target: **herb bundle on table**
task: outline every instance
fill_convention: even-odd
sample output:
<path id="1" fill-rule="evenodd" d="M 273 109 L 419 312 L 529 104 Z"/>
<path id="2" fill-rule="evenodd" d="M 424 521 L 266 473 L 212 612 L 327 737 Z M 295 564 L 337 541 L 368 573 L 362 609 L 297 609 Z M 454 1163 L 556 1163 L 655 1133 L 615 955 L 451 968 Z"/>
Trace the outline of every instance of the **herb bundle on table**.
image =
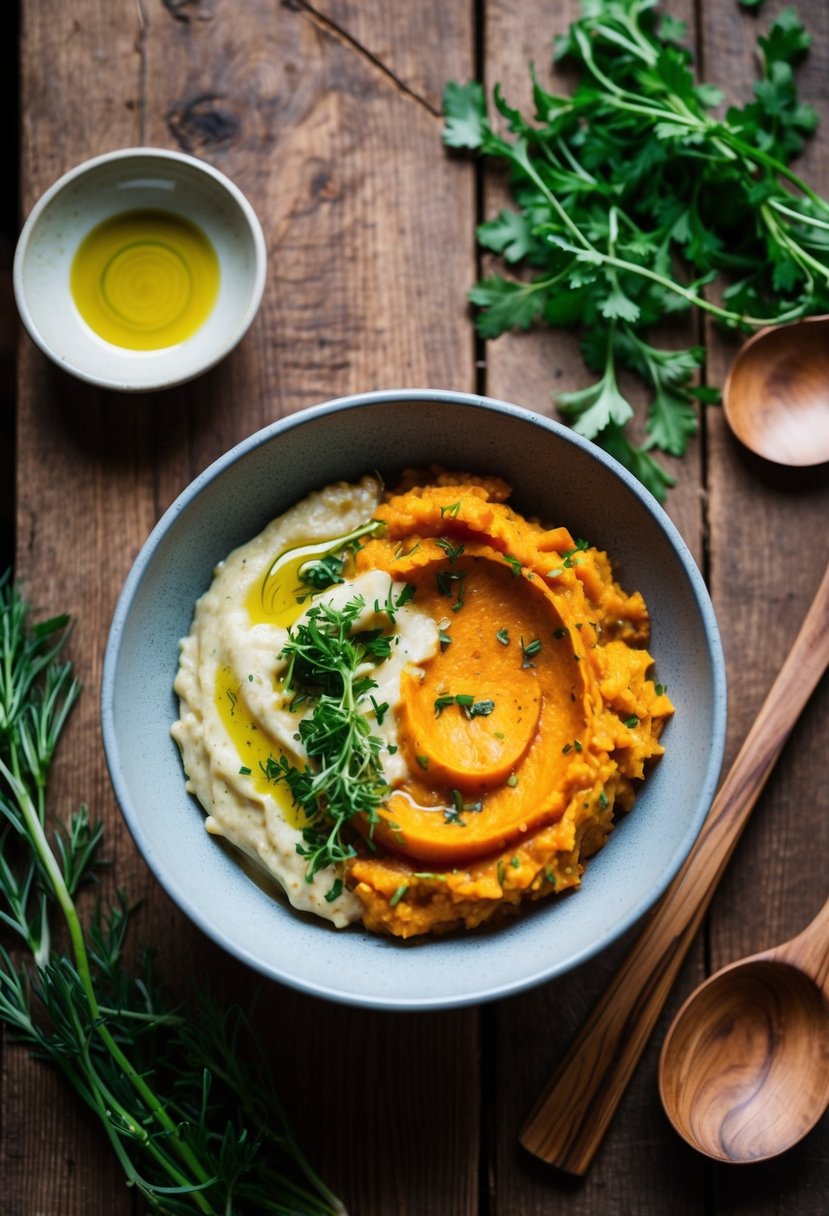
<path id="1" fill-rule="evenodd" d="M 697 401 L 717 401 L 717 392 L 693 384 L 706 354 L 700 345 L 676 351 L 655 344 L 650 333 L 660 320 L 693 307 L 703 309 L 727 327 L 743 331 L 829 310 L 829 204 L 791 170 L 790 164 L 818 123 L 815 110 L 799 100 L 793 69 L 811 43 L 794 10 L 786 7 L 758 42 L 761 71 L 749 103 L 723 109 L 720 89 L 694 80 L 691 53 L 681 45 L 685 23 L 654 11 L 656 0 L 582 0 L 582 16 L 555 44 L 555 58 L 578 66 L 581 80 L 568 97 L 548 93 L 532 70 L 534 115 L 531 121 L 508 103 L 497 85 L 493 101 L 506 133 L 495 131 L 481 84 L 448 84 L 444 97 L 444 143 L 453 148 L 470 149 L 507 163 L 516 210 L 506 209 L 476 230 L 480 245 L 530 272 L 522 279 L 488 275 L 470 291 L 479 335 L 487 339 L 538 323 L 581 330 L 583 358 L 597 378 L 585 388 L 557 395 L 556 404 L 578 432 L 610 451 L 661 500 L 673 479 L 653 455 L 654 449 L 681 457 L 697 424 Z M 636 373 L 651 391 L 644 443 L 637 445 L 627 434 L 634 409 L 618 384 L 621 367 Z"/>
<path id="2" fill-rule="evenodd" d="M 0 931 L 28 954 L 28 964 L 18 965 L 0 939 L 0 1020 L 37 1056 L 53 1063 L 99 1120 L 127 1179 L 154 1210 L 174 1216 L 344 1216 L 345 1209 L 311 1169 L 294 1137 L 271 1084 L 265 1060 L 244 1058 L 256 1044 L 241 1010 L 224 1011 L 204 996 L 175 1012 L 165 1006 L 147 954 L 138 970 L 131 969 L 124 956 L 131 910 L 123 893 L 107 908 L 97 904 L 85 922 L 75 897 L 84 883 L 94 877 L 103 829 L 90 821 L 86 807 L 76 812 L 67 825 L 50 826 L 45 795 L 54 749 L 80 691 L 69 664 L 59 657 L 68 622 L 64 616 L 31 627 L 26 605 L 7 575 L 0 579 Z M 67 951 L 55 947 L 52 922 L 62 920 L 69 941 Z"/>

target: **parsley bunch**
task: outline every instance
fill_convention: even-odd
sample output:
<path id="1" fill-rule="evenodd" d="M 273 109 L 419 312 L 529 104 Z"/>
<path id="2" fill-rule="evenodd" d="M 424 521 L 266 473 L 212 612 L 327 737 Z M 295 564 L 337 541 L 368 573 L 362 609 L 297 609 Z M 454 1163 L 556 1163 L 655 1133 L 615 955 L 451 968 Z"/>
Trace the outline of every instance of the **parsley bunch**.
<path id="1" fill-rule="evenodd" d="M 82 806 L 65 825 L 52 825 L 47 815 L 46 792 L 54 750 L 80 690 L 69 663 L 60 658 L 68 618 L 62 616 L 30 627 L 27 606 L 6 575 L 0 579 L 0 929 L 28 958 L 23 965 L 0 940 L 0 1021 L 39 1058 L 51 1061 L 97 1118 L 123 1170 L 124 1176 L 153 1210 L 173 1216 L 343 1216 L 346 1210 L 314 1173 L 293 1136 L 260 1053 L 248 1064 L 244 1051 L 257 1048 L 242 1011 L 223 1011 L 202 994 L 191 1007 L 172 1010 L 166 1006 L 147 952 L 135 968 L 125 958 L 132 910 L 122 892 L 108 907 L 98 901 L 86 918 L 76 900 L 81 888 L 95 878 L 103 830 Z M 54 940 L 61 922 L 69 948 L 57 949 Z"/>
<path id="2" fill-rule="evenodd" d="M 788 167 L 818 123 L 815 110 L 799 101 L 793 67 L 811 43 L 793 8 L 785 8 L 757 44 L 761 69 L 751 102 L 722 111 L 720 89 L 694 80 L 691 53 L 681 45 L 685 23 L 654 12 L 656 0 L 582 0 L 582 15 L 555 44 L 555 58 L 577 64 L 581 78 L 569 97 L 548 92 L 531 71 L 535 111 L 532 121 L 508 104 L 497 85 L 493 101 L 507 131 L 495 131 L 480 83 L 446 85 L 444 142 L 450 147 L 474 150 L 507 163 L 516 210 L 507 209 L 477 228 L 479 244 L 530 272 L 522 278 L 488 275 L 471 290 L 480 337 L 492 339 L 508 329 L 527 329 L 536 322 L 581 330 L 584 361 L 598 378 L 583 389 L 557 395 L 557 405 L 579 433 L 602 444 L 662 500 L 673 480 L 651 453 L 656 449 L 680 457 L 697 427 L 697 401 L 717 401 L 718 393 L 692 384 L 705 359 L 702 346 L 670 350 L 654 343 L 649 332 L 663 319 L 693 307 L 705 310 L 726 326 L 741 331 L 829 310 L 829 205 Z M 635 410 L 618 384 L 621 367 L 638 375 L 651 391 L 644 444 L 636 445 L 626 432 Z"/>
<path id="3" fill-rule="evenodd" d="M 370 702 L 376 722 L 381 723 L 388 706 L 379 704 L 369 695 L 378 685 L 366 669 L 384 661 L 391 654 L 392 636 L 382 629 L 356 630 L 355 626 L 366 605 L 362 597 L 355 594 L 341 610 L 324 601 L 314 605 L 290 632 L 282 653 L 289 661 L 284 686 L 295 693 L 292 709 L 310 702 L 313 711 L 298 723 L 297 737 L 310 761 L 299 769 L 284 754 L 277 760 L 270 756 L 265 770 L 269 780 L 285 781 L 296 804 L 304 810 L 309 822 L 297 851 L 307 860 L 306 875 L 309 881 L 322 869 L 355 856 L 355 850 L 343 831 L 355 817 L 364 817 L 371 829 L 378 820 L 378 810 L 389 793 L 380 758 L 383 742 L 372 730 L 366 711 Z M 397 610 L 410 600 L 414 589 L 407 584 L 396 596 L 391 589 L 384 604 L 376 602 L 373 609 L 393 626 Z M 339 878 L 326 897 L 332 901 L 343 889 Z"/>

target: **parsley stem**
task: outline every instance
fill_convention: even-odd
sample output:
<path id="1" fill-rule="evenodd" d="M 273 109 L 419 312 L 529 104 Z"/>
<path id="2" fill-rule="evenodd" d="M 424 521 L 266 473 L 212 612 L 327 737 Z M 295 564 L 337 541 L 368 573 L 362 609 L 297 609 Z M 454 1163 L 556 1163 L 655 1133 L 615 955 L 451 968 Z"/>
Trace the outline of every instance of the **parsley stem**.
<path id="1" fill-rule="evenodd" d="M 816 227 L 824 230 L 829 231 L 829 221 L 823 220 L 813 216 L 806 215 L 794 209 L 787 206 L 775 198 L 769 198 L 767 205 L 784 215 L 799 222 L 808 227 Z"/>
<path id="2" fill-rule="evenodd" d="M 737 136 L 728 131 L 724 131 L 720 134 L 737 151 L 748 160 L 758 162 L 769 168 L 772 172 L 784 178 L 806 196 L 824 213 L 829 214 L 829 203 L 816 192 L 802 179 L 782 162 L 759 148 L 745 143 Z"/>
<path id="3" fill-rule="evenodd" d="M 794 261 L 801 265 L 807 273 L 811 270 L 815 270 L 823 278 L 829 282 L 829 267 L 820 262 L 801 246 L 770 213 L 767 207 L 763 205 L 760 210 L 770 232 L 781 245 L 788 249 Z M 808 289 L 813 290 L 811 281 Z M 809 275 L 810 281 L 813 276 Z"/>
<path id="4" fill-rule="evenodd" d="M 656 57 L 651 46 L 639 34 L 638 28 L 628 21 L 624 21 L 625 26 L 633 36 L 635 41 L 630 41 L 611 27 L 599 23 L 593 27 L 595 33 L 603 36 L 610 42 L 623 48 L 652 66 L 656 63 Z M 579 45 L 587 58 L 582 41 L 583 35 L 578 30 Z"/>
<path id="5" fill-rule="evenodd" d="M 643 277 L 657 283 L 665 289 L 675 293 L 697 306 L 724 321 L 732 324 L 759 327 L 771 324 L 778 324 L 800 316 L 802 309 L 796 308 L 772 318 L 758 318 L 737 313 L 719 306 L 701 296 L 692 290 L 647 267 L 596 250 L 596 258 L 605 264 Z"/>
<path id="6" fill-rule="evenodd" d="M 514 146 L 508 148 L 508 155 L 527 175 L 540 189 L 564 225 L 584 248 L 590 250 L 594 248 L 592 244 L 562 206 L 558 199 L 549 188 L 530 161 L 524 140 L 518 140 Z"/>

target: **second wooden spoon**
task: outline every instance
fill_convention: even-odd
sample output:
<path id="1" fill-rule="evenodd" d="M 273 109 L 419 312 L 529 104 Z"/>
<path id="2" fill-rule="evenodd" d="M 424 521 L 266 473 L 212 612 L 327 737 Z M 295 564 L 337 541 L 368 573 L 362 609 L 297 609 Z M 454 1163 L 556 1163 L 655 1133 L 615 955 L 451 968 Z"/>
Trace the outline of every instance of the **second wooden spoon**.
<path id="1" fill-rule="evenodd" d="M 519 1139 L 527 1149 L 550 1164 L 577 1175 L 586 1172 L 629 1081 L 743 829 L 792 728 L 829 663 L 829 572 L 827 568 L 802 627 L 729 773 L 724 780 L 688 858 L 645 925 L 635 945 L 593 1011 L 528 1118 Z"/>
<path id="2" fill-rule="evenodd" d="M 812 1129 L 829 1106 L 829 899 L 811 924 L 792 940 L 724 967 L 693 991 L 676 1016 L 663 1043 L 659 1068 L 659 1089 L 665 1111 L 677 1131 L 693 1148 L 716 1160 L 738 1164 L 766 1160 L 790 1148 Z"/>
<path id="3" fill-rule="evenodd" d="M 829 316 L 807 318 L 791 324 L 763 329 L 744 343 L 732 366 L 723 389 L 723 409 L 731 429 L 748 448 L 767 460 L 790 467 L 816 466 L 829 460 Z"/>

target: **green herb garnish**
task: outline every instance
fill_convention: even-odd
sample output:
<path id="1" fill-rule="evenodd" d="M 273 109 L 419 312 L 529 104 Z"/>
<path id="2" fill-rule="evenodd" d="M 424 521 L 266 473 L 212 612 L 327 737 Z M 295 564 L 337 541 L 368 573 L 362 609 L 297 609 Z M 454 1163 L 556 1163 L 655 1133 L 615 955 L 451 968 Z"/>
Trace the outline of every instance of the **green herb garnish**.
<path id="1" fill-rule="evenodd" d="M 454 589 L 456 600 L 451 606 L 451 611 L 458 612 L 464 605 L 465 572 L 441 570 L 436 576 L 436 585 L 439 595 L 446 597 L 451 597 Z"/>
<path id="2" fill-rule="evenodd" d="M 333 553 L 326 555 L 317 561 L 310 562 L 299 570 L 299 581 L 317 591 L 322 591 L 335 584 L 340 584 L 344 582 L 343 573 L 346 559 Z"/>
<path id="3" fill-rule="evenodd" d="M 369 837 L 378 820 L 379 809 L 389 792 L 380 763 L 381 739 L 373 734 L 361 707 L 377 685 L 370 675 L 357 675 L 367 660 L 376 663 L 389 655 L 388 635 L 372 631 L 360 632 L 355 625 L 364 607 L 363 599 L 356 595 L 340 610 L 324 602 L 314 605 L 292 629 L 282 653 L 289 661 L 284 683 L 287 690 L 299 689 L 313 706 L 311 714 L 299 722 L 297 735 L 310 761 L 302 769 L 296 766 L 285 756 L 269 759 L 264 769 L 269 780 L 286 782 L 295 802 L 309 818 L 296 851 L 307 860 L 306 876 L 309 881 L 323 868 L 350 859 L 355 852 L 344 831 L 355 817 L 363 817 L 369 826 Z M 410 594 L 408 586 L 395 597 L 392 590 L 383 608 L 391 624 L 396 611 Z"/>
<path id="4" fill-rule="evenodd" d="M 540 653 L 542 647 L 540 639 L 535 639 L 525 644 L 523 637 L 521 638 L 522 664 L 522 668 L 530 668 L 534 666 L 532 659 Z"/>
<path id="5" fill-rule="evenodd" d="M 434 700 L 435 717 L 439 717 L 445 709 L 455 704 L 459 706 L 464 714 L 468 719 L 484 716 L 488 716 L 495 710 L 495 702 L 491 700 L 476 700 L 472 694 L 443 694 Z"/>
<path id="6" fill-rule="evenodd" d="M 128 939 L 134 909 L 124 894 L 76 903 L 83 886 L 93 885 L 99 865 L 104 826 L 91 820 L 86 806 L 72 813 L 67 824 L 53 823 L 46 803 L 55 748 L 80 690 L 69 663 L 60 658 L 68 619 L 64 616 L 30 626 L 27 606 L 6 575 L 0 581 L 0 918 L 22 956 L 13 960 L 5 945 L 0 945 L 0 1020 L 10 1027 L 14 1040 L 57 1068 L 106 1134 L 127 1181 L 148 1208 L 171 1215 L 227 1216 L 229 1212 L 302 1213 L 306 1216 L 344 1216 L 345 1209 L 310 1168 L 285 1118 L 263 1054 L 242 1010 L 224 1010 L 198 992 L 190 1005 L 171 1010 L 158 983 L 149 951 L 138 951 L 135 963 Z"/>
<path id="7" fill-rule="evenodd" d="M 662 500 L 674 479 L 653 455 L 656 450 L 680 457 L 697 429 L 698 404 L 719 400 L 717 391 L 693 385 L 706 360 L 702 345 L 676 350 L 658 345 L 650 335 L 657 322 L 689 308 L 705 311 L 726 327 L 743 331 L 829 311 L 829 204 L 789 167 L 818 123 L 815 109 L 800 102 L 793 69 L 811 43 L 793 7 L 784 8 L 757 42 L 759 74 L 751 100 L 723 111 L 721 89 L 695 80 L 684 22 L 655 13 L 653 0 L 586 0 L 581 15 L 555 43 L 555 56 L 578 69 L 580 80 L 568 96 L 549 92 L 532 70 L 534 113 L 528 117 L 509 104 L 497 84 L 493 95 L 496 125 L 480 83 L 446 85 L 444 141 L 448 147 L 473 150 L 507 164 L 515 205 L 477 227 L 479 244 L 531 273 L 513 278 L 491 273 L 471 290 L 479 336 L 489 340 L 510 329 L 526 330 L 536 323 L 578 330 L 593 383 L 557 396 L 558 406 L 579 433 L 602 444 Z M 621 370 L 634 372 L 650 391 L 645 442 L 637 446 L 627 432 L 635 411 L 620 383 Z"/>
<path id="8" fill-rule="evenodd" d="M 435 543 L 446 555 L 450 563 L 454 563 L 464 552 L 464 543 L 453 544 L 447 537 L 435 538 Z"/>
<path id="9" fill-rule="evenodd" d="M 565 568 L 570 568 L 579 562 L 579 554 L 585 551 L 589 548 L 589 544 L 586 540 L 577 539 L 574 547 L 563 554 L 563 564 Z"/>

